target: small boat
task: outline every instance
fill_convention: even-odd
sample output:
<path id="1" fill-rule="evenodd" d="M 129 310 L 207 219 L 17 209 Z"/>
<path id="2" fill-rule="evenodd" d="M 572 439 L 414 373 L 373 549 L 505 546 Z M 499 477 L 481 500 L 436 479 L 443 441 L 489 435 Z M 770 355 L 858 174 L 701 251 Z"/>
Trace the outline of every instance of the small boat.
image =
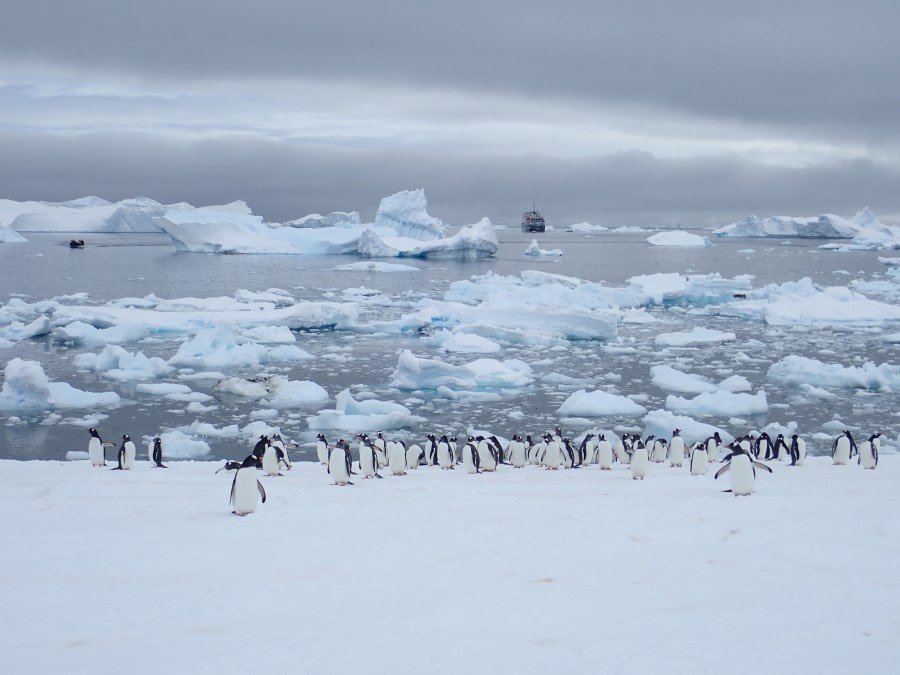
<path id="1" fill-rule="evenodd" d="M 521 226 L 522 232 L 539 233 L 544 233 L 546 225 L 544 218 L 534 205 L 533 206 L 532 210 L 524 212 Z"/>
<path id="2" fill-rule="evenodd" d="M 83 239 L 77 240 L 72 239 L 69 243 L 69 247 L 72 249 L 80 249 L 85 247 L 85 243 Z"/>

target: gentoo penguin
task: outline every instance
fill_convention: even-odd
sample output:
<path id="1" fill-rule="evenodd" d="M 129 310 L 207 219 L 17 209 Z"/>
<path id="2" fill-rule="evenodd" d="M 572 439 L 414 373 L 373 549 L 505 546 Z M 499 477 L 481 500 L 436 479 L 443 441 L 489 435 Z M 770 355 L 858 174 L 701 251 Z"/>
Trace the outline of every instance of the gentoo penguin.
<path id="1" fill-rule="evenodd" d="M 632 479 L 644 479 L 646 475 L 649 461 L 649 457 L 647 449 L 643 442 L 639 439 L 633 442 L 630 460 L 630 470 Z"/>
<path id="2" fill-rule="evenodd" d="M 601 470 L 611 470 L 614 458 L 613 445 L 608 441 L 606 441 L 605 434 L 601 433 L 598 436 L 598 440 L 596 446 L 596 453 L 597 463 Z"/>
<path id="3" fill-rule="evenodd" d="M 535 465 L 539 463 L 539 457 L 542 450 L 542 443 L 535 443 L 530 435 L 526 435 L 525 443 L 527 460 L 529 464 Z"/>
<path id="4" fill-rule="evenodd" d="M 423 448 L 417 444 L 412 444 L 407 448 L 406 455 L 406 463 L 408 469 L 417 469 L 422 456 L 424 452 Z"/>
<path id="5" fill-rule="evenodd" d="M 708 470 L 709 458 L 705 443 L 699 442 L 692 447 L 690 458 L 690 471 L 691 475 L 706 475 Z"/>
<path id="6" fill-rule="evenodd" d="M 386 446 L 386 456 L 388 463 L 388 467 L 392 474 L 396 476 L 406 476 L 406 446 L 400 441 L 387 441 Z"/>
<path id="7" fill-rule="evenodd" d="M 755 484 L 755 469 L 758 468 L 772 473 L 772 469 L 766 465 L 754 459 L 752 451 L 743 448 L 737 441 L 725 447 L 731 452 L 723 459 L 724 465 L 715 474 L 716 479 L 725 472 L 730 472 L 731 492 L 736 496 L 750 496 L 754 490 Z"/>
<path id="8" fill-rule="evenodd" d="M 514 434 L 507 447 L 508 460 L 511 465 L 516 468 L 523 468 L 527 462 L 525 446 L 521 436 L 518 434 Z"/>
<path id="9" fill-rule="evenodd" d="M 259 457 L 261 454 L 262 468 L 266 475 L 271 476 L 281 476 L 279 469 L 279 460 L 277 455 L 277 451 L 268 437 L 263 434 L 254 449 L 253 454 Z"/>
<path id="10" fill-rule="evenodd" d="M 452 435 L 449 439 L 449 444 L 451 455 L 453 459 L 453 465 L 461 463 L 461 459 L 458 450 L 457 437 Z"/>
<path id="11" fill-rule="evenodd" d="M 859 451 L 849 430 L 845 430 L 842 434 L 835 439 L 832 446 L 832 452 L 833 464 L 838 465 L 845 465 L 852 457 L 854 453 Z"/>
<path id="12" fill-rule="evenodd" d="M 548 470 L 558 470 L 563 464 L 563 452 L 560 446 L 562 440 L 558 441 L 548 433 L 544 438 L 544 445 L 539 462 Z"/>
<path id="13" fill-rule="evenodd" d="M 242 464 L 240 461 L 226 460 L 225 465 L 219 469 L 215 472 L 216 474 L 222 471 L 236 471 L 241 468 Z"/>
<path id="14" fill-rule="evenodd" d="M 377 472 L 378 466 L 378 460 L 377 453 L 372 443 L 366 434 L 361 434 L 358 438 L 359 442 L 358 446 L 360 469 L 366 479 L 375 477 L 382 478 Z"/>
<path id="15" fill-rule="evenodd" d="M 496 449 L 490 441 L 479 435 L 476 439 L 479 458 L 479 466 L 482 471 L 492 472 L 497 470 L 498 460 L 496 453 Z"/>
<path id="16" fill-rule="evenodd" d="M 588 465 L 596 463 L 596 446 L 594 442 L 595 435 L 592 433 L 587 433 L 578 448 L 579 459 L 578 464 Z"/>
<path id="17" fill-rule="evenodd" d="M 562 439 L 561 448 L 563 463 L 566 469 L 570 469 L 580 465 L 579 451 L 569 437 L 567 437 Z"/>
<path id="18" fill-rule="evenodd" d="M 665 461 L 668 453 L 668 445 L 664 438 L 655 438 L 650 456 L 650 461 L 657 463 L 661 463 Z M 650 448 L 649 444 L 646 445 Z"/>
<path id="19" fill-rule="evenodd" d="M 122 438 L 123 440 L 118 453 L 118 465 L 112 469 L 117 470 L 129 470 L 133 467 L 135 459 L 136 451 L 135 445 L 126 433 Z"/>
<path id="20" fill-rule="evenodd" d="M 88 451 L 92 466 L 106 466 L 105 447 L 114 447 L 115 444 L 110 442 L 103 442 L 96 428 L 89 428 L 90 439 L 88 446 Z"/>
<path id="21" fill-rule="evenodd" d="M 630 455 L 631 441 L 629 435 L 626 433 L 622 433 L 621 438 L 618 437 L 613 447 L 616 461 L 624 465 L 630 464 Z"/>
<path id="22" fill-rule="evenodd" d="M 491 443 L 493 449 L 493 453 L 498 464 L 508 464 L 504 447 L 496 435 L 492 435 L 486 439 Z"/>
<path id="23" fill-rule="evenodd" d="M 148 443 L 148 454 L 150 459 L 151 467 L 168 468 L 162 462 L 162 443 L 160 437 L 153 437 Z"/>
<path id="24" fill-rule="evenodd" d="M 792 466 L 802 466 L 805 460 L 806 450 L 806 442 L 796 434 L 793 434 L 789 451 Z"/>
<path id="25" fill-rule="evenodd" d="M 383 432 L 379 431 L 375 439 L 372 440 L 372 444 L 375 449 L 379 468 L 387 466 L 386 441 L 383 435 Z"/>
<path id="26" fill-rule="evenodd" d="M 466 472 L 471 474 L 480 473 L 480 457 L 474 437 L 470 437 L 462 449 L 462 461 Z"/>
<path id="27" fill-rule="evenodd" d="M 242 463 L 233 480 L 229 502 L 233 507 L 233 513 L 242 516 L 252 513 L 256 509 L 259 496 L 264 504 L 266 500 L 265 489 L 256 477 L 256 466 L 260 458 L 254 454 L 250 454 Z"/>
<path id="28" fill-rule="evenodd" d="M 328 443 L 325 437 L 321 432 L 316 437 L 317 441 L 316 446 L 316 450 L 318 461 L 322 464 L 327 466 L 329 463 L 330 452 Z"/>
<path id="29" fill-rule="evenodd" d="M 768 434 L 764 430 L 756 440 L 755 438 L 754 447 L 754 453 L 758 459 L 771 460 L 777 459 L 777 453 L 771 440 Z"/>
<path id="30" fill-rule="evenodd" d="M 680 435 L 681 429 L 675 429 L 670 442 L 668 451 L 670 464 L 671 467 L 682 467 L 685 451 L 684 439 Z"/>
<path id="31" fill-rule="evenodd" d="M 858 464 L 865 469 L 875 469 L 878 463 L 878 456 L 880 444 L 880 432 L 876 432 L 870 436 L 868 440 L 860 444 L 858 455 Z"/>
<path id="32" fill-rule="evenodd" d="M 455 462 L 449 439 L 446 435 L 442 435 L 437 444 L 437 449 L 436 462 L 445 470 L 450 470 L 454 468 Z"/>
<path id="33" fill-rule="evenodd" d="M 435 434 L 430 433 L 426 436 L 425 453 L 425 457 L 426 463 L 430 466 L 438 464 L 438 445 Z"/>
<path id="34" fill-rule="evenodd" d="M 353 485 L 350 481 L 350 473 L 352 461 L 350 449 L 348 444 L 343 439 L 339 439 L 335 447 L 331 449 L 328 458 L 328 472 L 332 478 L 335 484 L 340 486 Z"/>
<path id="35" fill-rule="evenodd" d="M 774 457 L 779 460 L 783 460 L 790 455 L 790 451 L 783 434 L 779 433 L 775 439 L 772 451 Z"/>
<path id="36" fill-rule="evenodd" d="M 277 433 L 272 436 L 271 445 L 275 450 L 279 468 L 284 468 L 288 470 L 292 470 L 292 464 L 286 449 L 296 447 L 296 444 L 292 443 L 286 444 L 280 435 Z"/>
<path id="37" fill-rule="evenodd" d="M 705 443 L 708 455 L 709 463 L 714 463 L 718 461 L 719 450 L 722 445 L 722 441 L 717 430 L 712 437 L 707 438 Z"/>

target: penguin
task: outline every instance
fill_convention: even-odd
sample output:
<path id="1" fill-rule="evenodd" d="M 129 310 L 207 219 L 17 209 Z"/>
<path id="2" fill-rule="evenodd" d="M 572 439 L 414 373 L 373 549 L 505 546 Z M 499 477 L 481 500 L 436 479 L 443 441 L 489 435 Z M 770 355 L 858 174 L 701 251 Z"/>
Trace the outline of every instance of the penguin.
<path id="1" fill-rule="evenodd" d="M 793 434 L 789 451 L 792 466 L 801 466 L 804 464 L 806 452 L 806 442 L 796 434 Z"/>
<path id="2" fill-rule="evenodd" d="M 596 448 L 596 453 L 597 463 L 601 470 L 611 470 L 614 457 L 613 447 L 611 443 L 607 441 L 604 433 L 599 433 Z"/>
<path id="3" fill-rule="evenodd" d="M 327 466 L 329 463 L 330 451 L 328 443 L 325 437 L 321 432 L 316 437 L 317 441 L 316 446 L 316 450 L 318 461 L 322 464 Z"/>
<path id="4" fill-rule="evenodd" d="M 114 447 L 115 444 L 110 442 L 103 442 L 96 428 L 92 428 L 88 429 L 90 436 L 88 447 L 89 455 L 92 466 L 106 466 L 105 447 Z"/>
<path id="5" fill-rule="evenodd" d="M 715 480 L 728 471 L 730 475 L 731 491 L 735 496 L 750 496 L 754 490 L 755 482 L 756 468 L 773 473 L 772 469 L 754 458 L 751 450 L 747 450 L 740 443 L 736 442 L 725 447 L 731 451 L 723 460 L 724 464 L 715 474 Z"/>
<path id="6" fill-rule="evenodd" d="M 650 456 L 650 461 L 657 463 L 663 463 L 666 459 L 668 452 L 668 445 L 664 438 L 658 438 L 654 440 Z M 648 443 L 646 447 L 650 447 Z"/>
<path id="7" fill-rule="evenodd" d="M 539 463 L 539 457 L 542 447 L 542 443 L 535 443 L 530 435 L 526 435 L 525 443 L 526 449 L 527 464 L 535 465 Z"/>
<path id="8" fill-rule="evenodd" d="M 123 441 L 118 451 L 118 465 L 112 469 L 115 470 L 129 470 L 133 467 L 135 459 L 136 451 L 135 445 L 127 434 L 122 436 Z"/>
<path id="9" fill-rule="evenodd" d="M 383 432 L 379 431 L 376 437 L 372 442 L 373 447 L 375 448 L 379 468 L 387 467 L 386 442 L 383 435 Z"/>
<path id="10" fill-rule="evenodd" d="M 280 434 L 277 433 L 272 436 L 271 443 L 272 447 L 274 447 L 279 468 L 284 468 L 287 470 L 292 470 L 292 465 L 286 449 L 298 447 L 293 443 L 285 443 Z"/>
<path id="11" fill-rule="evenodd" d="M 649 460 L 648 449 L 641 440 L 637 439 L 632 446 L 632 451 L 630 459 L 630 472 L 633 480 L 642 480 L 646 477 Z"/>
<path id="12" fill-rule="evenodd" d="M 479 435 L 476 439 L 479 458 L 479 466 L 482 471 L 491 472 L 496 471 L 498 463 L 498 459 L 496 455 L 496 449 L 491 442 Z"/>
<path id="13" fill-rule="evenodd" d="M 858 455 L 858 464 L 865 469 L 870 469 L 874 470 L 877 466 L 878 462 L 878 456 L 880 444 L 880 432 L 876 432 L 860 445 Z"/>
<path id="14" fill-rule="evenodd" d="M 424 451 L 422 447 L 417 444 L 412 444 L 407 448 L 406 455 L 406 460 L 407 468 L 411 470 L 418 468 L 420 460 Z"/>
<path id="15" fill-rule="evenodd" d="M 253 454 L 257 456 L 261 456 L 262 468 L 267 476 L 282 476 L 279 470 L 279 460 L 276 449 L 269 438 L 263 434 L 254 449 Z"/>
<path id="16" fill-rule="evenodd" d="M 462 462 L 460 457 L 458 448 L 457 439 L 456 435 L 449 438 L 449 444 L 451 455 L 453 459 L 453 464 L 455 465 Z"/>
<path id="17" fill-rule="evenodd" d="M 341 486 L 352 485 L 350 478 L 352 459 L 349 446 L 343 439 L 339 439 L 334 448 L 330 449 L 327 466 L 329 474 L 336 485 Z"/>
<path id="18" fill-rule="evenodd" d="M 358 438 L 359 442 L 358 446 L 360 470 L 367 480 L 374 477 L 381 478 L 377 471 L 378 467 L 378 459 L 376 450 L 366 434 L 361 434 Z"/>
<path id="19" fill-rule="evenodd" d="M 527 461 L 525 445 L 520 434 L 514 434 L 507 448 L 509 463 L 516 468 L 523 468 Z"/>
<path id="20" fill-rule="evenodd" d="M 832 456 L 834 465 L 845 465 L 853 457 L 854 451 L 858 452 L 856 444 L 849 430 L 845 430 L 842 434 L 835 439 L 832 446 Z"/>
<path id="21" fill-rule="evenodd" d="M 481 473 L 480 464 L 480 455 L 474 438 L 470 437 L 462 449 L 462 459 L 463 465 L 467 473 L 472 474 Z"/>
<path id="22" fill-rule="evenodd" d="M 621 437 L 617 439 L 613 447 L 613 451 L 615 456 L 615 460 L 621 464 L 626 465 L 630 463 L 630 455 L 631 441 L 629 435 L 626 433 L 622 433 Z"/>
<path id="23" fill-rule="evenodd" d="M 580 460 L 578 450 L 572 442 L 570 438 L 567 437 L 562 440 L 560 447 L 564 466 L 569 469 L 580 466 Z"/>
<path id="24" fill-rule="evenodd" d="M 162 443 L 160 437 L 153 437 L 148 443 L 148 454 L 150 458 L 151 467 L 162 468 L 169 468 L 162 463 Z"/>
<path id="25" fill-rule="evenodd" d="M 431 433 L 426 436 L 427 440 L 425 446 L 425 458 L 426 462 L 429 466 L 438 465 L 438 451 L 437 442 L 435 434 Z"/>
<path id="26" fill-rule="evenodd" d="M 692 448 L 690 456 L 690 475 L 706 475 L 709 463 L 709 457 L 706 446 L 703 442 L 697 442 Z"/>
<path id="27" fill-rule="evenodd" d="M 582 441 L 578 449 L 580 461 L 577 463 L 584 465 L 588 465 L 596 463 L 596 447 L 593 439 L 596 436 L 592 433 L 588 433 Z"/>
<path id="28" fill-rule="evenodd" d="M 492 446 L 495 459 L 496 457 L 497 464 L 509 464 L 506 460 L 506 454 L 505 449 L 496 435 L 492 435 L 487 439 Z"/>
<path id="29" fill-rule="evenodd" d="M 451 470 L 454 468 L 455 462 L 449 439 L 446 435 L 442 435 L 437 444 L 436 462 L 443 470 Z"/>
<path id="30" fill-rule="evenodd" d="M 790 455 L 790 450 L 785 439 L 783 434 L 779 433 L 775 439 L 772 451 L 774 457 L 779 461 L 783 460 Z"/>
<path id="31" fill-rule="evenodd" d="M 242 463 L 240 461 L 226 460 L 225 465 L 219 469 L 215 472 L 216 474 L 222 471 L 236 471 L 241 468 Z"/>
<path id="32" fill-rule="evenodd" d="M 722 441 L 717 430 L 711 437 L 707 438 L 705 443 L 708 455 L 709 463 L 714 463 L 718 461 L 719 450 L 722 445 Z"/>
<path id="33" fill-rule="evenodd" d="M 386 446 L 386 455 L 388 463 L 388 467 L 393 475 L 398 476 L 406 476 L 406 448 L 402 441 L 387 441 Z"/>
<path id="34" fill-rule="evenodd" d="M 681 467 L 683 464 L 685 449 L 684 439 L 680 435 L 681 430 L 676 428 L 673 432 L 672 438 L 669 444 L 668 454 L 671 467 Z"/>
<path id="35" fill-rule="evenodd" d="M 756 457 L 766 460 L 774 460 L 778 458 L 777 452 L 767 432 L 762 432 L 759 437 L 755 440 L 754 449 L 754 453 Z"/>
<path id="36" fill-rule="evenodd" d="M 558 470 L 563 464 L 563 453 L 560 446 L 560 442 L 557 442 L 551 435 L 547 434 L 544 438 L 544 446 L 540 458 L 540 463 L 548 470 Z"/>
<path id="37" fill-rule="evenodd" d="M 233 479 L 229 502 L 233 507 L 232 513 L 240 516 L 244 516 L 255 511 L 260 496 L 262 503 L 266 503 L 266 491 L 256 476 L 256 465 L 260 459 L 256 454 L 251 454 L 242 462 Z"/>

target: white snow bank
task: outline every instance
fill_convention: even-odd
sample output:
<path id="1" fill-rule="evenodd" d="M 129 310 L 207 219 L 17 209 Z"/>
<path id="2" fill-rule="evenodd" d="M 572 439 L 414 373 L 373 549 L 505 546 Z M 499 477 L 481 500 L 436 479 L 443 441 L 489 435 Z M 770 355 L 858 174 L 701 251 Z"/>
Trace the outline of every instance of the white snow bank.
<path id="1" fill-rule="evenodd" d="M 737 336 L 732 332 L 726 332 L 700 327 L 695 327 L 688 331 L 683 332 L 661 333 L 655 339 L 655 344 L 667 347 L 683 347 L 698 344 L 706 344 L 717 343 L 735 340 Z"/>
<path id="2" fill-rule="evenodd" d="M 699 247 L 709 247 L 713 246 L 708 237 L 701 236 L 680 230 L 674 231 L 666 231 L 660 232 L 649 237 L 646 241 L 652 245 L 657 246 L 676 246 Z"/>
<path id="3" fill-rule="evenodd" d="M 589 392 L 583 389 L 571 394 L 562 404 L 557 411 L 560 415 L 582 417 L 621 416 L 634 416 L 646 413 L 646 409 L 629 398 L 599 390 Z"/>
<path id="4" fill-rule="evenodd" d="M 83 408 L 115 405 L 120 402 L 120 397 L 115 392 L 104 392 L 96 393 L 77 389 L 66 383 L 60 382 L 51 382 L 38 362 L 14 358 L 5 365 L 2 390 L 0 388 L 0 409 L 7 411 L 50 410 L 52 409 Z"/>
<path id="5" fill-rule="evenodd" d="M 345 389 L 336 396 L 336 410 L 325 410 L 306 420 L 310 429 L 314 431 L 333 430 L 337 431 L 362 432 L 377 430 L 396 430 L 408 425 L 423 421 L 423 419 L 412 414 L 409 409 L 398 403 L 373 400 L 359 401 L 355 400 L 349 390 Z"/>
<path id="6" fill-rule="evenodd" d="M 493 359 L 478 359 L 465 365 L 457 366 L 432 359 L 418 358 L 409 350 L 404 350 L 398 358 L 398 363 L 392 375 L 391 387 L 408 390 L 434 390 L 443 387 L 453 390 L 494 389 L 518 388 L 529 385 L 533 380 L 532 368 L 526 363 L 517 359 L 501 361 Z"/>
<path id="7" fill-rule="evenodd" d="M 783 385 L 808 385 L 818 387 L 861 389 L 888 393 L 900 391 L 900 366 L 884 363 L 877 365 L 869 361 L 858 367 L 854 366 L 845 367 L 839 364 L 830 364 L 797 355 L 790 355 L 771 365 L 767 373 L 768 378 Z"/>

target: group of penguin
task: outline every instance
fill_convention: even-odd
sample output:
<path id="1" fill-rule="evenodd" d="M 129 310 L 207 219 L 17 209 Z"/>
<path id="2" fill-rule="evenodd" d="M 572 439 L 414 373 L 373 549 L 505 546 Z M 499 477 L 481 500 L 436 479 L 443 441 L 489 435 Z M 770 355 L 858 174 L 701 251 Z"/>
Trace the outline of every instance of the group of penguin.
<path id="1" fill-rule="evenodd" d="M 730 491 L 736 496 L 748 496 L 754 492 L 756 469 L 773 473 L 764 460 L 789 461 L 794 466 L 804 465 L 807 444 L 795 433 L 789 442 L 779 433 L 774 441 L 766 432 L 749 434 L 725 445 L 718 432 L 688 448 L 678 428 L 674 430 L 670 439 L 624 433 L 609 440 L 602 434 L 587 433 L 577 445 L 557 428 L 554 433 L 544 433 L 539 442 L 516 433 L 505 446 L 497 436 L 469 436 L 460 448 L 455 436 L 428 434 L 425 447 L 400 440 L 387 440 L 381 431 L 373 438 L 364 433 L 356 435 L 359 471 L 366 479 L 383 477 L 377 471 L 385 467 L 394 475 L 401 476 L 420 466 L 438 466 L 449 471 L 460 465 L 470 474 L 496 471 L 501 464 L 521 468 L 529 464 L 542 466 L 548 470 L 573 469 L 595 464 L 602 470 L 611 470 L 613 463 L 628 465 L 633 480 L 644 480 L 649 464 L 669 461 L 671 467 L 680 467 L 688 459 L 691 475 L 704 475 L 724 451 L 715 479 L 727 472 L 730 477 Z M 266 491 L 256 476 L 259 468 L 271 477 L 281 475 L 280 470 L 293 468 L 287 449 L 298 447 L 275 434 L 271 438 L 262 434 L 251 452 L 243 461 L 228 461 L 217 471 L 235 471 L 229 499 L 234 514 L 242 516 L 254 512 L 260 500 L 266 502 Z M 336 486 L 352 485 L 350 478 L 354 475 L 351 445 L 341 438 L 332 446 L 320 432 L 316 438 L 317 460 L 324 465 Z M 834 464 L 846 464 L 856 455 L 862 468 L 873 469 L 877 466 L 881 434 L 876 432 L 858 446 L 847 429 L 834 440 L 831 453 Z M 115 444 L 102 441 L 96 428 L 91 428 L 88 452 L 93 466 L 106 466 L 105 449 Z M 123 435 L 115 469 L 130 470 L 135 462 L 136 447 L 128 435 Z M 158 436 L 148 441 L 148 455 L 152 467 L 167 468 L 162 462 L 162 443 Z"/>

